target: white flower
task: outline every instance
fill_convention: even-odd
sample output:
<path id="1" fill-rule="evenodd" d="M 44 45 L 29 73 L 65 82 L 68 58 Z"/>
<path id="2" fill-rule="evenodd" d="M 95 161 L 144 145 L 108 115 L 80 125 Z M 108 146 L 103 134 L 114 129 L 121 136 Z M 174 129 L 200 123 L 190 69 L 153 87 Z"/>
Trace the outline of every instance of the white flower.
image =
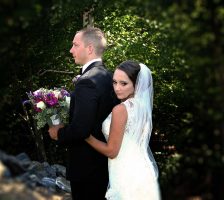
<path id="1" fill-rule="evenodd" d="M 61 95 L 61 92 L 58 90 L 56 90 L 52 92 L 54 93 L 54 94 L 57 99 L 59 99 L 59 95 Z"/>
<path id="2" fill-rule="evenodd" d="M 40 110 L 44 110 L 46 107 L 45 103 L 42 101 L 41 101 L 37 103 L 36 106 L 36 107 L 42 109 Z"/>
<path id="3" fill-rule="evenodd" d="M 43 91 L 40 89 L 37 90 L 32 93 L 36 96 L 39 95 L 37 94 Z"/>

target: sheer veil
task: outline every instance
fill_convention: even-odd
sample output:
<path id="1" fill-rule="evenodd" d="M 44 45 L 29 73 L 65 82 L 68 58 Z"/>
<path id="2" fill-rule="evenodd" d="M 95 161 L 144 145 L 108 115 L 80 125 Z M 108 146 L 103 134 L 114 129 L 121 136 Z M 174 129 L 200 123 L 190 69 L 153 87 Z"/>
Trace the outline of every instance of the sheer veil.
<path id="1" fill-rule="evenodd" d="M 136 140 L 138 145 L 139 145 L 144 157 L 147 161 L 152 163 L 154 174 L 157 179 L 158 175 L 158 169 L 157 165 L 150 148 L 149 145 L 152 129 L 152 120 L 153 98 L 153 82 L 151 72 L 149 68 L 145 65 L 141 63 L 140 64 L 140 71 L 138 75 L 135 87 L 134 102 L 134 111 L 133 115 L 135 120 L 135 127 L 132 132 L 132 133 Z"/>

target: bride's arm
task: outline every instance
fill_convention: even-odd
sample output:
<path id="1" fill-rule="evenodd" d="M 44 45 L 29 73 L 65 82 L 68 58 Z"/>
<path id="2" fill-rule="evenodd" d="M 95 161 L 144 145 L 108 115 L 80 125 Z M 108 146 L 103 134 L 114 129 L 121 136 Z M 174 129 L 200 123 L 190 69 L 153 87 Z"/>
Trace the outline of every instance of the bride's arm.
<path id="1" fill-rule="evenodd" d="M 110 129 L 109 137 L 107 143 L 101 141 L 97 139 L 91 135 L 90 137 L 86 139 L 87 143 L 88 143 L 95 149 L 99 152 L 112 159 L 116 157 L 118 155 L 121 145 L 124 133 L 126 122 L 127 124 L 127 112 L 126 107 L 122 104 L 118 104 L 120 105 L 115 106 L 112 111 L 112 118 L 111 122 Z"/>

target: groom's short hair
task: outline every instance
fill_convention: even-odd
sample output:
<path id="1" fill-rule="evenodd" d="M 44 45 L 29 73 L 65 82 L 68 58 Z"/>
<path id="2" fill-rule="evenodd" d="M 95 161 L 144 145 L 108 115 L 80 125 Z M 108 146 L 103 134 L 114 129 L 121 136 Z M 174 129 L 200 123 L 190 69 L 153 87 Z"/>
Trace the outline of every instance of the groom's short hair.
<path id="1" fill-rule="evenodd" d="M 82 39 L 85 45 L 89 45 L 87 44 L 92 43 L 94 47 L 96 55 L 101 56 L 104 52 L 106 48 L 107 44 L 106 39 L 104 32 L 100 29 L 95 27 L 88 27 L 84 28 L 77 32 L 81 32 L 82 34 Z"/>

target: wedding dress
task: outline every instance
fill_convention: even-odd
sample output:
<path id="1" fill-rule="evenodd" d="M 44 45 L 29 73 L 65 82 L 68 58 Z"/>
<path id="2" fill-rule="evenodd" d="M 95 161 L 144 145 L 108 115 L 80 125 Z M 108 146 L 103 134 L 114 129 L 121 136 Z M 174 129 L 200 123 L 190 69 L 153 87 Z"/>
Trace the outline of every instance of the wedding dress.
<path id="1" fill-rule="evenodd" d="M 141 68 L 140 75 L 136 89 L 134 98 L 131 98 L 121 103 L 125 105 L 128 115 L 127 121 L 121 146 L 118 155 L 112 159 L 108 159 L 109 181 L 108 189 L 106 193 L 106 198 L 109 200 L 160 200 L 160 192 L 157 179 L 158 177 L 158 168 L 148 144 L 151 135 L 152 125 L 152 121 L 151 117 L 152 109 L 153 90 L 151 72 L 144 64 L 140 64 Z M 102 130 L 107 141 L 108 139 L 112 115 L 110 114 L 103 123 Z"/>

